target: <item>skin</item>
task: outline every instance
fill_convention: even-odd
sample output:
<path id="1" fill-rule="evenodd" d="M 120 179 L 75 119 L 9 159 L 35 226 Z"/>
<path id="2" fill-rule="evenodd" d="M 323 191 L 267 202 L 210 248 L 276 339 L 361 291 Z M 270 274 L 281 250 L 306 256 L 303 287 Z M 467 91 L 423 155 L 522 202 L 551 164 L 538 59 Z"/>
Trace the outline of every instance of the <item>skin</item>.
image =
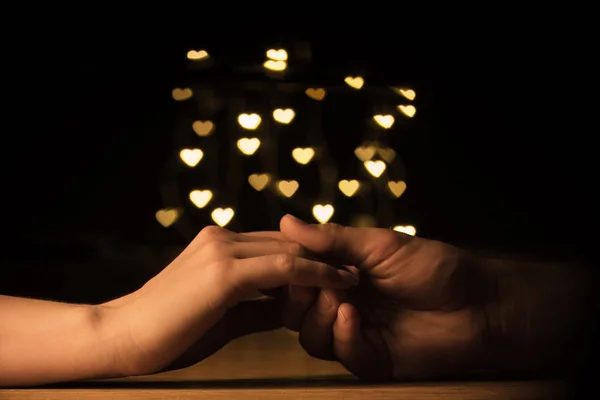
<path id="1" fill-rule="evenodd" d="M 358 280 L 351 274 L 310 258 L 308 254 L 300 245 L 255 234 L 238 234 L 212 226 L 203 229 L 179 256 L 140 289 L 128 295 L 100 305 L 80 305 L 0 296 L 0 386 L 27 386 L 66 381 L 150 374 L 194 364 L 207 357 L 235 337 L 281 326 L 276 300 L 267 297 L 251 301 L 244 301 L 248 294 L 258 289 L 266 290 L 291 284 L 340 289 L 346 289 L 356 284 Z"/>
<path id="2" fill-rule="evenodd" d="M 131 294 L 100 305 L 82 305 L 0 296 L 0 386 L 27 386 L 66 381 L 150 374 L 192 365 L 208 357 L 232 339 L 250 333 L 277 328 L 283 324 L 299 333 L 300 344 L 311 356 L 338 361 L 358 377 L 368 380 L 416 379 L 436 378 L 478 370 L 505 371 L 540 371 L 568 365 L 583 346 L 594 302 L 588 296 L 595 291 L 587 269 L 570 266 L 522 263 L 483 258 L 444 243 L 419 238 L 384 229 L 352 228 L 334 224 L 308 225 L 288 215 L 281 220 L 281 231 L 238 234 L 214 226 L 205 228 L 163 271 Z M 257 289 L 269 295 L 253 301 L 243 300 Z"/>
<path id="3" fill-rule="evenodd" d="M 282 312 L 284 324 L 291 329 L 299 332 L 299 342 L 310 355 L 324 360 L 338 360 L 351 372 L 364 380 L 421 379 L 439 378 L 482 370 L 500 372 L 529 371 L 547 371 L 571 365 L 582 346 L 587 324 L 590 320 L 590 277 L 587 269 L 545 264 L 518 263 L 480 257 L 444 243 L 410 236 L 390 230 L 371 228 L 352 228 L 335 224 L 309 225 L 291 216 L 285 216 L 280 223 L 281 234 L 288 240 L 301 244 L 322 260 L 333 265 L 344 265 L 346 269 L 360 276 L 360 285 L 347 291 L 313 289 L 291 285 Z"/>

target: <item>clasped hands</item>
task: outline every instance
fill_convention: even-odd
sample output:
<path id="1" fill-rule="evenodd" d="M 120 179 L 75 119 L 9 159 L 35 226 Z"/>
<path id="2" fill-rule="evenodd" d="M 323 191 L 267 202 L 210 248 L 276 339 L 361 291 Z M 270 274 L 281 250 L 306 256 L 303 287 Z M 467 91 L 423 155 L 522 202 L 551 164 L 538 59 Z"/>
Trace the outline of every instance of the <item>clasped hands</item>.
<path id="1" fill-rule="evenodd" d="M 163 270 L 140 289 L 126 296 L 98 306 L 102 329 L 106 341 L 111 343 L 117 374 L 123 376 L 149 374 L 193 365 L 212 354 L 233 339 L 249 333 L 285 327 L 299 332 L 299 342 L 310 355 L 324 360 L 337 360 L 358 377 L 369 380 L 383 380 L 397 378 L 422 378 L 482 367 L 489 327 L 485 307 L 490 279 L 485 269 L 475 265 L 469 254 L 446 244 L 410 236 L 387 229 L 345 227 L 334 224 L 310 225 L 288 215 L 281 220 L 280 231 L 269 232 L 237 233 L 213 226 L 203 229 L 184 251 Z M 247 295 L 258 290 L 266 295 L 262 298 L 247 301 Z"/>

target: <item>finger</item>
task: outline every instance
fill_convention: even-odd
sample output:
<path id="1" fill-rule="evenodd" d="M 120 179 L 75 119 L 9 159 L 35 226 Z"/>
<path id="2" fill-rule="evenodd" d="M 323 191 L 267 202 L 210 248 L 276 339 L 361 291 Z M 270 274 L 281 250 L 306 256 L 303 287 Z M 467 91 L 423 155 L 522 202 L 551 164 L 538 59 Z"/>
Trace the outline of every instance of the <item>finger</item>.
<path id="1" fill-rule="evenodd" d="M 310 225 L 290 215 L 285 215 L 280 222 L 281 233 L 289 240 L 298 243 L 330 262 L 360 267 L 365 264 L 374 265 L 382 261 L 388 257 L 402 245 L 413 237 L 381 228 L 359 228 L 342 226 L 337 224 L 322 224 Z"/>
<path id="2" fill-rule="evenodd" d="M 337 313 L 335 321 L 333 325 L 333 349 L 336 357 L 350 372 L 364 380 L 375 381 L 379 381 L 391 379 L 392 375 L 392 370 L 389 361 L 389 357 L 384 356 L 380 347 L 375 345 L 374 341 L 369 338 L 361 329 L 361 323 L 358 311 L 355 307 L 348 303 L 344 303 L 337 309 Z"/>
<path id="3" fill-rule="evenodd" d="M 270 239 L 265 241 L 245 242 L 235 242 L 231 249 L 233 256 L 239 259 L 244 259 L 276 254 L 287 254 L 298 257 L 305 257 L 308 255 L 305 249 L 298 244 L 287 241 L 279 241 Z"/>
<path id="4" fill-rule="evenodd" d="M 273 239 L 283 241 L 287 241 L 285 237 L 283 236 L 281 232 L 277 231 L 259 231 L 255 232 L 247 232 L 239 234 L 245 237 L 250 240 Z"/>
<path id="5" fill-rule="evenodd" d="M 285 327 L 293 331 L 298 332 L 301 328 L 305 315 L 315 301 L 318 293 L 318 289 L 313 287 L 307 287 L 292 285 L 288 285 L 287 290 L 287 294 L 283 300 L 282 311 L 282 321 Z"/>
<path id="6" fill-rule="evenodd" d="M 238 260 L 233 263 L 233 271 L 232 278 L 235 285 L 246 290 L 263 289 L 268 289 L 290 284 L 302 286 L 311 286 L 338 289 L 347 289 L 358 284 L 358 278 L 349 272 L 337 269 L 327 264 L 283 253 Z"/>
<path id="7" fill-rule="evenodd" d="M 337 311 L 341 303 L 335 292 L 330 290 L 322 290 L 318 296 L 314 304 L 306 314 L 300 331 L 299 340 L 301 345 L 310 356 L 317 358 L 332 361 L 336 359 L 333 347 L 333 326 L 336 319 Z"/>

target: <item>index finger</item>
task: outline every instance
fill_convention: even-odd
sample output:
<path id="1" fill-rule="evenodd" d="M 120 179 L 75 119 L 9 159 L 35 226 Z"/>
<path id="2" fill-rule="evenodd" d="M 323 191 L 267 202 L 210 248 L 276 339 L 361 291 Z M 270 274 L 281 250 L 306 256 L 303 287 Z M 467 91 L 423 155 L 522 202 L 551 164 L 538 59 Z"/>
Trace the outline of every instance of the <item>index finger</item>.
<path id="1" fill-rule="evenodd" d="M 240 235 L 256 239 L 256 240 L 265 239 L 284 241 L 289 242 L 289 240 L 285 238 L 281 232 L 277 231 L 255 231 L 257 232 L 252 232 L 240 233 Z"/>

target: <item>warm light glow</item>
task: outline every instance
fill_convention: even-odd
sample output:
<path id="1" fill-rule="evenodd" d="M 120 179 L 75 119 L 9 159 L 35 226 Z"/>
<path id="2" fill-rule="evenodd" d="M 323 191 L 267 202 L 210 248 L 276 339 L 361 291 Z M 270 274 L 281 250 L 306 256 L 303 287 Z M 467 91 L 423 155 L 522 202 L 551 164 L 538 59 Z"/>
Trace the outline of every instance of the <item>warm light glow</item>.
<path id="1" fill-rule="evenodd" d="M 416 228 L 413 226 L 409 225 L 405 226 L 400 226 L 401 225 L 393 227 L 393 230 L 412 236 L 415 236 L 416 234 Z"/>
<path id="2" fill-rule="evenodd" d="M 278 72 L 283 71 L 287 68 L 287 63 L 284 61 L 267 60 L 263 65 L 265 69 Z"/>
<path id="3" fill-rule="evenodd" d="M 293 109 L 276 109 L 273 113 L 273 118 L 278 122 L 284 124 L 288 124 L 294 119 L 295 115 L 295 113 Z"/>
<path id="4" fill-rule="evenodd" d="M 360 186 L 360 183 L 356 180 L 341 180 L 338 185 L 339 188 L 342 193 L 348 197 L 351 197 L 356 193 Z"/>
<path id="5" fill-rule="evenodd" d="M 174 100 L 179 101 L 183 101 L 188 99 L 192 97 L 193 93 L 191 89 L 189 88 L 174 88 L 172 92 L 172 96 Z"/>
<path id="6" fill-rule="evenodd" d="M 297 190 L 299 186 L 298 182 L 294 180 L 290 180 L 292 181 L 280 181 L 277 183 L 277 187 L 280 192 L 285 196 L 289 198 L 293 196 Z"/>
<path id="7" fill-rule="evenodd" d="M 245 114 L 240 114 L 238 117 L 238 122 L 242 128 L 249 130 L 255 130 L 260 124 L 262 119 L 261 118 L 258 114 L 254 113 L 250 114 L 247 114 L 243 113 Z"/>
<path id="8" fill-rule="evenodd" d="M 288 52 L 284 49 L 277 49 L 279 50 L 273 49 L 269 49 L 266 53 L 267 58 L 277 61 L 287 61 L 288 57 Z"/>
<path id="9" fill-rule="evenodd" d="M 209 136 L 213 131 L 215 127 L 214 123 L 211 121 L 194 121 L 192 125 L 192 127 L 194 131 L 198 136 L 202 137 Z"/>
<path id="10" fill-rule="evenodd" d="M 194 190 L 190 192 L 189 196 L 190 200 L 195 206 L 199 208 L 203 208 L 209 203 L 213 196 L 212 192 L 209 190 Z"/>
<path id="11" fill-rule="evenodd" d="M 364 79 L 361 77 L 352 77 L 350 76 L 345 78 L 345 83 L 349 85 L 351 87 L 355 89 L 361 89 L 364 84 Z"/>
<path id="12" fill-rule="evenodd" d="M 334 208 L 332 205 L 328 204 L 323 205 L 319 204 L 318 204 L 313 207 L 313 214 L 315 218 L 318 222 L 323 223 L 323 224 L 328 222 L 332 216 L 334 212 Z"/>
<path id="13" fill-rule="evenodd" d="M 376 225 L 376 220 L 370 215 L 367 214 L 363 215 L 358 215 L 353 217 L 350 222 L 350 225 L 356 227 L 375 227 Z"/>
<path id="14" fill-rule="evenodd" d="M 376 115 L 373 117 L 377 124 L 379 125 L 385 129 L 389 129 L 394 123 L 394 117 L 391 115 Z"/>
<path id="15" fill-rule="evenodd" d="M 412 105 L 404 106 L 406 105 L 399 105 L 398 108 L 403 114 L 410 118 L 411 118 L 415 115 L 416 111 L 416 108 Z"/>
<path id="16" fill-rule="evenodd" d="M 196 51 L 195 50 L 191 50 L 187 52 L 187 57 L 189 60 L 198 61 L 209 58 L 209 56 L 208 52 L 204 50 L 200 50 Z"/>
<path id="17" fill-rule="evenodd" d="M 155 216 L 158 222 L 165 228 L 170 226 L 178 220 L 181 215 L 180 211 L 176 209 L 163 209 L 156 212 Z"/>
<path id="18" fill-rule="evenodd" d="M 377 152 L 386 162 L 391 163 L 394 158 L 395 158 L 396 154 L 396 152 L 391 148 L 379 148 L 378 147 Z"/>
<path id="19" fill-rule="evenodd" d="M 242 138 L 238 140 L 237 145 L 239 149 L 243 154 L 248 155 L 252 155 L 256 152 L 260 145 L 260 140 L 257 138 Z"/>
<path id="20" fill-rule="evenodd" d="M 204 155 L 201 149 L 182 149 L 180 152 L 180 157 L 183 162 L 190 167 L 194 167 L 200 162 Z"/>
<path id="21" fill-rule="evenodd" d="M 309 163 L 312 159 L 315 153 L 313 148 L 296 148 L 292 150 L 292 154 L 293 158 L 300 164 L 305 165 Z"/>
<path id="22" fill-rule="evenodd" d="M 406 98 L 411 101 L 415 99 L 416 95 L 415 91 L 410 89 L 404 90 L 405 89 L 400 89 L 399 92 L 401 94 Z"/>
<path id="23" fill-rule="evenodd" d="M 392 194 L 397 198 L 401 196 L 403 194 L 407 187 L 406 183 L 402 181 L 392 181 L 388 182 L 388 187 Z"/>
<path id="24" fill-rule="evenodd" d="M 269 174 L 253 174 L 248 177 L 248 181 L 251 186 L 257 191 L 260 191 L 264 189 L 267 185 L 270 180 L 270 178 Z"/>
<path id="25" fill-rule="evenodd" d="M 385 170 L 386 168 L 386 164 L 382 161 L 378 160 L 376 161 L 366 161 L 364 164 L 365 167 L 370 174 L 377 178 L 380 177 Z"/>
<path id="26" fill-rule="evenodd" d="M 354 152 L 358 159 L 364 162 L 371 160 L 374 155 L 375 155 L 376 149 L 374 146 L 360 146 L 356 148 Z"/>
<path id="27" fill-rule="evenodd" d="M 234 210 L 231 208 L 221 209 L 223 208 L 217 208 L 212 211 L 211 216 L 214 222 L 218 225 L 222 227 L 226 225 L 230 222 L 234 215 Z"/>
<path id="28" fill-rule="evenodd" d="M 315 100 L 320 101 L 325 97 L 326 93 L 325 89 L 321 88 L 310 88 L 305 91 L 305 92 L 307 96 Z"/>

